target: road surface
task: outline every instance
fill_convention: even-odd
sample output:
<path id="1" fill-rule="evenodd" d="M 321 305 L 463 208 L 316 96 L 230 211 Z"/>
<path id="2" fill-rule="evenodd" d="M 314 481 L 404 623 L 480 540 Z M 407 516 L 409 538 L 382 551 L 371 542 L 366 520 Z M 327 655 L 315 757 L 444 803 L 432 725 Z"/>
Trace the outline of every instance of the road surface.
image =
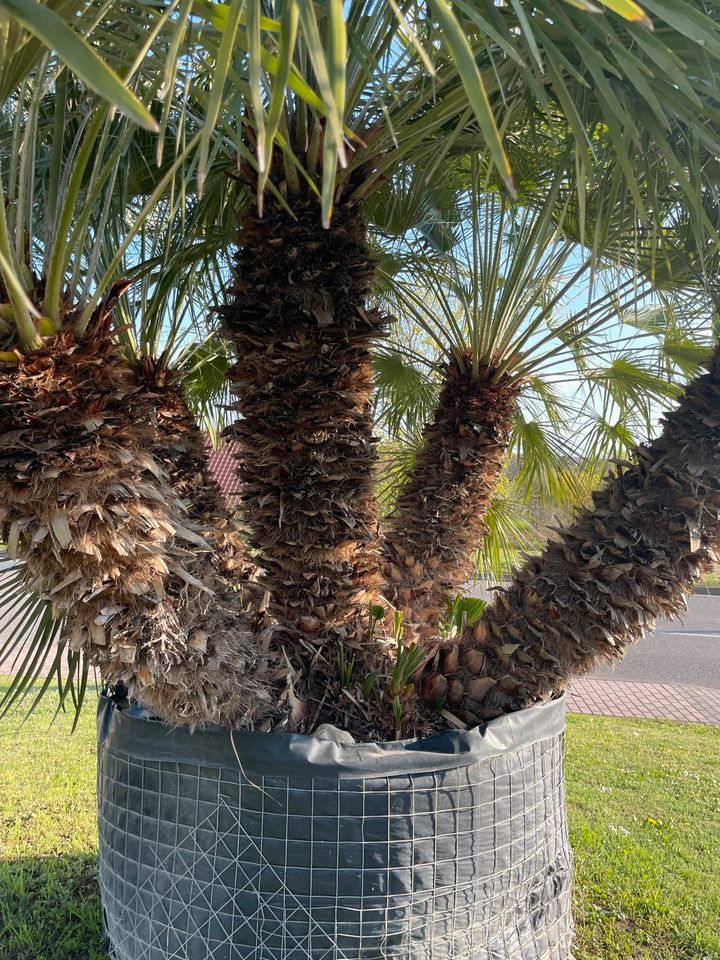
<path id="1" fill-rule="evenodd" d="M 696 594 L 689 599 L 687 612 L 681 620 L 659 621 L 653 634 L 629 649 L 624 659 L 615 668 L 604 666 L 597 669 L 591 676 L 598 679 L 610 679 L 671 684 L 688 684 L 720 689 L 720 596 L 705 596 Z"/>

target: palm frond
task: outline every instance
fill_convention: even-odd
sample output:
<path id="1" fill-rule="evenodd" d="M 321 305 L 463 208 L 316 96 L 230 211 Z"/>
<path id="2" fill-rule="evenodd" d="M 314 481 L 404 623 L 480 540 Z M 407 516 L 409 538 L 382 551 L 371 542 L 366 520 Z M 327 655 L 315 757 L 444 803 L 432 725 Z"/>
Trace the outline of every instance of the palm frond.
<path id="1" fill-rule="evenodd" d="M 577 460 L 570 434 L 563 435 L 546 430 L 541 422 L 526 417 L 520 407 L 516 414 L 508 454 L 515 486 L 520 496 L 527 499 L 536 494 L 542 503 L 559 503 L 576 500 L 578 495 L 576 484 Z"/>
<path id="2" fill-rule="evenodd" d="M 182 193 L 177 189 L 191 173 L 182 172 L 187 157 L 194 151 L 193 142 L 154 177 L 143 199 L 132 193 L 142 155 L 143 132 L 126 119 L 112 114 L 108 107 L 64 71 L 54 74 L 46 57 L 18 95 L 10 99 L 0 111 L 0 165 L 3 208 L 0 217 L 0 250 L 5 287 L 14 291 L 12 320 L 22 343 L 32 344 L 38 337 L 40 311 L 45 318 L 42 336 L 57 330 L 69 308 L 81 314 L 75 325 L 84 328 L 118 276 L 118 269 L 128 251 L 136 257 L 142 249 L 141 232 L 163 204 L 171 209 L 182 204 Z"/>
<path id="3" fill-rule="evenodd" d="M 706 155 L 717 153 L 715 72 L 720 50 L 720 26 L 714 5 L 686 0 L 617 6 L 601 15 L 588 5 L 546 0 L 532 8 L 518 2 L 505 7 L 467 0 L 429 5 L 413 0 L 387 4 L 364 0 L 346 4 L 252 3 L 243 5 L 195 5 L 193 12 L 205 21 L 191 36 L 185 72 L 197 71 L 212 61 L 203 109 L 212 125 L 221 99 L 238 104 L 232 124 L 250 131 L 236 138 L 255 173 L 255 183 L 286 189 L 291 157 L 317 186 L 326 220 L 340 195 L 368 196 L 403 164 L 431 161 L 430 168 L 447 156 L 480 150 L 510 185 L 514 136 L 528 128 L 528 104 L 539 134 L 554 145 L 554 166 L 568 134 L 571 138 L 579 223 L 587 222 L 586 201 L 594 167 L 612 152 L 615 201 L 623 192 L 644 219 L 649 211 L 648 185 L 662 166 L 665 182 L 677 184 L 686 205 L 696 211 L 696 225 L 702 233 L 702 201 L 687 172 L 699 145 Z M 211 133 L 205 133 L 205 154 Z"/>
<path id="4" fill-rule="evenodd" d="M 22 565 L 0 561 L 0 609 L 4 626 L 0 639 L 0 666 L 11 674 L 10 681 L 0 700 L 0 719 L 13 708 L 30 701 L 27 711 L 28 716 L 42 698 L 54 687 L 58 698 L 57 711 L 71 708 L 74 715 L 73 729 L 79 717 L 90 680 L 91 665 L 83 653 L 69 649 L 64 630 L 64 620 L 54 617 L 51 603 L 28 592 L 25 586 Z"/>
<path id="5" fill-rule="evenodd" d="M 228 373 L 233 361 L 232 351 L 228 343 L 217 336 L 211 336 L 202 343 L 191 346 L 180 360 L 180 366 L 184 371 L 183 380 L 188 406 L 201 422 L 204 429 L 215 443 L 227 423 L 226 414 L 231 402 Z"/>
<path id="6" fill-rule="evenodd" d="M 486 583 L 492 584 L 500 582 L 504 579 L 517 563 L 522 553 L 537 549 L 543 539 L 536 518 L 526 502 L 513 496 L 511 489 L 506 496 L 499 496 L 494 499 L 486 516 L 488 531 L 476 556 L 477 577 Z"/>
<path id="7" fill-rule="evenodd" d="M 391 436 L 396 436 L 404 425 L 411 430 L 426 423 L 437 401 L 439 384 L 429 364 L 418 362 L 418 355 L 397 344 L 390 344 L 378 349 L 374 357 L 376 421 L 379 427 L 387 429 Z"/>
<path id="8" fill-rule="evenodd" d="M 379 452 L 378 478 L 376 493 L 383 512 L 388 515 L 395 505 L 396 500 L 413 468 L 422 445 L 422 434 L 419 429 L 412 430 L 401 427 L 393 439 L 381 442 Z"/>

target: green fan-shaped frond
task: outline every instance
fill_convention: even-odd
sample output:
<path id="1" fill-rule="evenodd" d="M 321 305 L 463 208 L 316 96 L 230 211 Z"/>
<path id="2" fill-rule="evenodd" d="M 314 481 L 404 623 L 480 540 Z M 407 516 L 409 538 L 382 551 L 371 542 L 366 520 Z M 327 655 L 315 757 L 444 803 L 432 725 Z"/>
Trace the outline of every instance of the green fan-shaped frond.
<path id="1" fill-rule="evenodd" d="M 226 423 L 226 414 L 232 398 L 229 389 L 228 372 L 233 362 L 233 356 L 229 344 L 217 336 L 212 336 L 202 343 L 192 346 L 181 359 L 181 367 L 184 371 L 183 381 L 188 405 L 201 422 L 205 430 L 215 442 Z"/>
<path id="2" fill-rule="evenodd" d="M 476 556 L 476 566 L 479 578 L 488 583 L 496 583 L 502 581 L 516 564 L 523 552 L 533 552 L 542 542 L 543 537 L 539 530 L 537 520 L 525 501 L 514 497 L 511 488 L 507 495 L 495 497 L 486 516 L 488 531 Z"/>
<path id="3" fill-rule="evenodd" d="M 379 426 L 386 429 L 392 435 L 396 435 L 404 425 L 411 430 L 426 423 L 437 400 L 439 385 L 431 367 L 418 361 L 418 357 L 407 349 L 395 344 L 391 344 L 378 349 L 374 357 L 376 420 Z"/>
<path id="4" fill-rule="evenodd" d="M 0 718 L 15 705 L 29 702 L 28 715 L 49 689 L 55 687 L 58 697 L 57 711 L 71 709 L 77 722 L 91 678 L 91 670 L 89 662 L 82 652 L 70 650 L 64 632 L 64 621 L 53 616 L 51 604 L 28 591 L 24 584 L 22 566 L 2 561 L 0 572 L 0 611 L 4 628 L 0 634 L 0 664 L 11 673 L 10 683 L 0 699 Z"/>
<path id="5" fill-rule="evenodd" d="M 693 137 L 709 152 L 716 152 L 714 61 L 720 54 L 720 31 L 715 6 L 691 2 L 628 7 L 599 15 L 584 5 L 572 6 L 561 0 L 547 0 L 538 7 L 520 3 L 503 8 L 488 2 L 382 4 L 357 0 L 350 4 L 267 5 L 263 11 L 274 14 L 274 24 L 255 21 L 254 35 L 238 18 L 236 39 L 247 52 L 248 111 L 268 153 L 270 107 L 258 97 L 253 84 L 263 75 L 271 101 L 280 80 L 285 83 L 284 121 L 276 131 L 286 130 L 294 147 L 304 147 L 293 134 L 293 124 L 302 116 L 309 133 L 319 114 L 327 131 L 322 149 L 323 197 L 336 193 L 325 181 L 342 185 L 362 170 L 366 179 L 360 193 L 368 193 L 377 181 L 374 166 L 383 177 L 410 158 L 416 163 L 423 156 L 437 163 L 445 156 L 482 145 L 507 184 L 513 183 L 508 151 L 499 130 L 511 131 L 516 115 L 525 126 L 524 107 L 530 101 L 550 134 L 559 126 L 573 133 L 575 163 L 583 173 L 577 183 L 584 183 L 607 142 L 631 196 L 644 210 L 641 156 L 660 155 L 692 205 L 698 199 L 685 172 Z M 291 91 L 294 65 L 323 102 L 313 107 L 306 92 Z M 343 65 L 333 57 L 338 46 L 348 51 Z M 275 73 L 267 56 L 279 57 Z"/>
<path id="6" fill-rule="evenodd" d="M 565 436 L 544 429 L 543 424 L 533 419 L 526 418 L 520 407 L 515 416 L 508 456 L 512 464 L 511 471 L 516 489 L 525 499 L 536 493 L 543 503 L 557 503 L 576 500 L 578 495 L 576 480 L 578 462 L 574 455 L 573 442 L 569 435 Z"/>

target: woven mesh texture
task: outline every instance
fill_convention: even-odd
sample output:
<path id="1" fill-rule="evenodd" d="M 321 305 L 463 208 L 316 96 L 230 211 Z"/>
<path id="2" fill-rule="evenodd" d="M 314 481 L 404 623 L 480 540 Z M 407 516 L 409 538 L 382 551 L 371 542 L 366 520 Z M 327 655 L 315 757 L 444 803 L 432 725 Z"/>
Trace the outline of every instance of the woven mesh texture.
<path id="1" fill-rule="evenodd" d="M 267 776 L 248 779 L 240 769 L 136 758 L 105 745 L 99 752 L 100 882 L 107 933 L 115 960 L 427 960 L 568 960 L 572 928 L 570 909 L 571 863 L 565 813 L 563 734 L 465 766 L 414 775 L 337 779 Z"/>

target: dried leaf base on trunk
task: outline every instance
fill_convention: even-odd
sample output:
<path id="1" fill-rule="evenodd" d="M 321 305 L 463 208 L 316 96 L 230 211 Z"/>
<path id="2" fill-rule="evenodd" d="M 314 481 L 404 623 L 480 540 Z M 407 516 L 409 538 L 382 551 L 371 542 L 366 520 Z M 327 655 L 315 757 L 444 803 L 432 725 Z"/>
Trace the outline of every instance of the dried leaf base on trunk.
<path id="1" fill-rule="evenodd" d="M 78 339 L 69 330 L 48 341 L 43 349 L 26 356 L 19 366 L 0 373 L 0 502 L 2 506 L 2 534 L 12 555 L 25 562 L 27 586 L 52 601 L 56 613 L 68 613 L 72 648 L 83 648 L 106 680 L 123 683 L 170 722 L 235 724 L 276 709 L 268 691 L 267 665 L 232 588 L 213 565 L 213 543 L 204 541 L 151 452 L 155 442 L 154 403 L 124 363 L 111 339 L 103 330 Z"/>
<path id="2" fill-rule="evenodd" d="M 271 612 L 284 623 L 311 638 L 332 631 L 355 633 L 355 621 L 376 597 L 380 581 L 376 544 L 377 518 L 373 474 L 376 456 L 371 407 L 371 344 L 384 333 L 385 319 L 376 311 L 364 308 L 374 270 L 360 207 L 339 206 L 330 230 L 322 229 L 315 201 L 295 204 L 296 220 L 272 205 L 261 220 L 253 209 L 246 212 L 239 237 L 232 302 L 222 311 L 227 334 L 236 346 L 238 360 L 232 376 L 240 418 L 231 430 L 242 446 L 238 463 L 245 522 L 263 570 L 262 582 L 270 594 Z"/>
<path id="3" fill-rule="evenodd" d="M 416 623 L 421 636 L 436 637 L 437 622 L 446 610 L 446 597 L 455 595 L 474 573 L 474 556 L 487 531 L 485 518 L 499 481 L 521 384 L 507 377 L 492 383 L 492 371 L 484 366 L 476 376 L 472 372 L 472 358 L 468 357 L 464 369 L 455 363 L 444 366 L 445 380 L 433 419 L 425 429 L 423 445 L 407 485 L 400 496 L 383 538 L 384 564 L 388 593 L 395 606 L 403 610 L 407 620 Z"/>
<path id="4" fill-rule="evenodd" d="M 208 465 L 206 436 L 200 428 L 196 417 L 189 408 L 184 394 L 182 372 L 160 367 L 150 358 L 144 358 L 136 370 L 137 379 L 145 388 L 145 393 L 155 404 L 155 437 L 148 451 L 162 467 L 174 492 L 181 500 L 190 520 L 203 536 L 211 538 L 214 546 L 214 563 L 242 592 L 242 605 L 257 604 L 262 600 L 262 589 L 256 581 L 258 573 L 256 566 L 248 559 L 247 550 L 238 523 Z"/>

